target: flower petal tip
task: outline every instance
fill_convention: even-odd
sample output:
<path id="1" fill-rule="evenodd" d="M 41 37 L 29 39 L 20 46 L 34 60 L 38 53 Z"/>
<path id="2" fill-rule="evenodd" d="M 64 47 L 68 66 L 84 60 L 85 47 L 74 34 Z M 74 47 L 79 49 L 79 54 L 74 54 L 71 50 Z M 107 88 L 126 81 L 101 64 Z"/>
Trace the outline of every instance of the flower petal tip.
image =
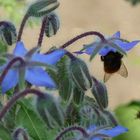
<path id="1" fill-rule="evenodd" d="M 118 31 L 114 34 L 113 35 L 112 37 L 119 38 L 120 38 L 121 34 L 120 31 Z"/>
<path id="2" fill-rule="evenodd" d="M 24 47 L 24 43 L 21 41 L 20 41 L 16 43 L 16 46 L 13 52 L 14 55 L 19 56 L 24 56 L 27 52 L 26 48 Z"/>

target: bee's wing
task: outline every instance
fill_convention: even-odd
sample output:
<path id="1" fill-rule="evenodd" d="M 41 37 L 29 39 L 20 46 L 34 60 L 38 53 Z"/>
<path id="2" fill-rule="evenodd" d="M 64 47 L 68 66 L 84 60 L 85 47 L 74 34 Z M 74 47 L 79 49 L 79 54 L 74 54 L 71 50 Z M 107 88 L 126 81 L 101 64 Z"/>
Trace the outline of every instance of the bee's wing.
<path id="1" fill-rule="evenodd" d="M 123 62 L 122 62 L 121 66 L 118 72 L 117 73 L 121 75 L 121 76 L 126 78 L 127 76 L 128 78 L 128 72 L 126 67 Z"/>
<path id="2" fill-rule="evenodd" d="M 112 74 L 106 73 L 105 71 L 104 78 L 104 82 L 107 82 L 110 78 Z"/>

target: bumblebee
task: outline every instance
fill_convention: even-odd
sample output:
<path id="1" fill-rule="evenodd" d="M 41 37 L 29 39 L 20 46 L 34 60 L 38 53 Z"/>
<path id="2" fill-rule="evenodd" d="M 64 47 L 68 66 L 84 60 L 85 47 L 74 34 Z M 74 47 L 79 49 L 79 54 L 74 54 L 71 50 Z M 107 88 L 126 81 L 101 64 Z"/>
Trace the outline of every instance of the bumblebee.
<path id="1" fill-rule="evenodd" d="M 126 78 L 128 76 L 128 72 L 127 69 L 122 60 L 123 56 L 123 55 L 118 52 L 115 52 L 112 51 L 108 52 L 105 56 L 101 56 L 101 61 L 103 61 L 104 65 L 104 69 L 105 73 L 104 78 L 104 82 L 108 81 L 112 74 L 116 73 L 116 72 L 122 76 Z"/>

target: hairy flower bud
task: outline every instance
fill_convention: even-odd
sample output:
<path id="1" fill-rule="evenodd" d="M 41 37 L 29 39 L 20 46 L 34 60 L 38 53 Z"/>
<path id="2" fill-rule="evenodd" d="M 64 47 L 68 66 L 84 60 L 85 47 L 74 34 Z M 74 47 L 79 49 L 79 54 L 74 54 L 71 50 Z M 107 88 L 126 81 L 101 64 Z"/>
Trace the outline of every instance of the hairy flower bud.
<path id="1" fill-rule="evenodd" d="M 4 44 L 9 45 L 11 45 L 15 43 L 17 38 L 17 35 L 15 25 L 14 27 L 13 23 L 6 21 L 1 21 L 0 24 L 0 38 Z"/>
<path id="2" fill-rule="evenodd" d="M 59 5 L 59 1 L 58 3 L 57 0 L 39 0 L 37 1 L 30 6 L 27 12 L 28 15 L 31 16 L 36 17 L 40 17 L 45 15 L 56 9 Z"/>
<path id="3" fill-rule="evenodd" d="M 64 114 L 61 107 L 58 102 L 54 99 L 54 97 L 49 94 L 45 94 L 43 98 L 42 97 L 38 97 L 37 100 L 37 109 L 39 113 L 42 118 L 47 124 L 49 128 L 55 128 L 57 126 L 62 126 L 64 122 Z"/>
<path id="4" fill-rule="evenodd" d="M 48 15 L 48 19 L 47 24 L 45 29 L 45 33 L 47 37 L 50 37 L 56 34 L 59 29 L 60 25 L 60 23 L 59 19 L 57 15 L 53 13 L 52 13 Z"/>
<path id="5" fill-rule="evenodd" d="M 73 89 L 73 100 L 78 106 L 84 99 L 84 98 L 85 92 L 84 94 L 83 90 L 80 89 L 76 87 Z"/>
<path id="6" fill-rule="evenodd" d="M 104 83 L 101 82 L 94 78 L 93 79 L 93 86 L 91 92 L 92 90 L 92 93 L 94 96 L 97 102 L 102 109 L 105 108 L 107 108 L 108 104 L 108 100 L 107 89 Z"/>
<path id="7" fill-rule="evenodd" d="M 84 61 L 83 61 L 80 59 L 74 58 L 76 59 L 72 59 L 71 61 L 71 65 L 70 69 L 71 75 L 75 84 L 82 90 L 84 91 L 90 88 L 91 88 L 92 84 L 92 80 L 90 75 L 89 72 L 88 68 Z"/>
<path id="8" fill-rule="evenodd" d="M 71 60 L 66 56 L 64 56 L 58 63 L 57 65 L 58 69 L 58 74 L 59 72 L 58 77 L 59 93 L 60 97 L 65 101 L 69 101 L 71 98 L 73 89 L 73 85 L 71 76 L 69 70 L 70 66 L 70 62 Z"/>
<path id="9" fill-rule="evenodd" d="M 96 124 L 98 120 L 99 116 L 97 111 L 96 110 L 96 109 L 89 105 L 85 105 L 80 108 L 80 112 L 81 120 L 80 120 L 82 125 L 87 125 L 85 126 L 89 125 Z"/>

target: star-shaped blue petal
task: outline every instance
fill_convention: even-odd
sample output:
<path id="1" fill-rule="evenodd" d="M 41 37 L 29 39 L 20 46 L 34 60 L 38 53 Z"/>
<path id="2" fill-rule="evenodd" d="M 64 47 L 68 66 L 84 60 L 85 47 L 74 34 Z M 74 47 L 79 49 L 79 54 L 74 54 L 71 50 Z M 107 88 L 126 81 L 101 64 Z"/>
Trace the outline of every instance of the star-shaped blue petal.
<path id="1" fill-rule="evenodd" d="M 39 65 L 40 66 L 36 66 L 39 64 L 44 64 L 43 67 L 45 64 L 49 65 L 53 65 L 57 63 L 65 54 L 66 52 L 62 49 L 58 49 L 54 51 L 49 54 L 43 55 L 45 54 L 41 54 L 35 51 L 38 49 L 35 49 L 28 52 L 26 48 L 24 46 L 23 42 L 17 42 L 16 46 L 13 52 L 13 58 L 18 57 L 22 57 L 25 62 L 25 64 L 27 60 L 28 63 L 27 64 L 32 64 L 31 62 L 37 65 L 26 65 L 25 66 L 25 80 L 32 84 L 32 85 L 45 87 L 52 88 L 56 88 L 56 84 L 55 83 L 51 78 L 47 72 Z M 20 75 L 18 67 L 14 68 L 11 68 L 3 81 L 1 85 L 2 89 L 3 94 L 4 93 L 10 89 L 16 86 L 19 81 L 19 77 Z M 7 60 L 8 63 L 11 60 Z M 29 54 L 31 55 L 28 55 Z"/>
<path id="2" fill-rule="evenodd" d="M 32 56 L 32 61 L 35 61 L 45 63 L 50 65 L 54 65 L 55 64 L 63 57 L 66 52 L 64 50 L 60 49 L 58 50 L 56 50 L 52 52 L 51 53 L 46 55 L 37 53 Z"/>
<path id="3" fill-rule="evenodd" d="M 113 128 L 107 129 L 109 128 L 105 129 L 106 128 L 102 129 L 98 129 L 97 131 L 97 127 L 94 125 L 92 126 L 90 126 L 87 130 L 87 131 L 89 134 L 93 134 L 93 133 L 96 134 L 100 134 L 100 135 L 96 136 L 94 134 L 92 139 L 93 140 L 103 140 L 102 135 L 105 135 L 111 138 L 115 137 L 128 131 L 128 129 L 123 127 L 124 126 L 121 126 L 119 125 Z M 99 136 L 101 135 L 101 137 Z"/>
<path id="4" fill-rule="evenodd" d="M 102 56 L 108 55 L 106 54 L 111 51 L 116 52 L 117 50 L 117 49 L 111 46 L 109 45 L 111 44 L 105 44 L 105 45 L 100 42 L 101 41 L 96 41 L 92 43 L 84 46 L 84 47 L 85 48 L 80 51 L 75 52 L 75 53 L 80 54 L 85 53 L 89 55 L 92 55 L 94 51 L 96 48 L 97 47 L 100 45 L 104 46 L 99 50 L 98 54 L 99 53 Z M 120 32 L 116 32 L 113 36 L 112 34 L 112 37 L 105 39 L 108 41 L 115 44 L 121 48 L 122 50 L 126 52 L 130 50 L 137 45 L 140 41 L 140 40 L 136 40 L 131 42 L 126 41 L 120 38 L 121 36 L 120 37 Z"/>
<path id="5" fill-rule="evenodd" d="M 9 70 L 9 71 L 3 81 L 1 85 L 2 89 L 2 93 L 4 93 L 10 89 L 16 86 L 18 82 L 19 78 L 18 71 L 13 69 Z"/>
<path id="6" fill-rule="evenodd" d="M 46 71 L 39 67 L 38 68 L 36 67 L 34 68 L 29 68 L 27 69 L 25 79 L 30 83 L 33 85 L 38 86 L 42 86 L 51 88 L 55 88 L 56 86 L 54 82 L 51 78 L 47 73 Z"/>
<path id="7" fill-rule="evenodd" d="M 17 42 L 16 46 L 13 52 L 14 55 L 16 56 L 20 56 L 21 57 L 25 56 L 25 55 L 27 52 L 26 48 L 24 46 L 23 42 Z"/>

